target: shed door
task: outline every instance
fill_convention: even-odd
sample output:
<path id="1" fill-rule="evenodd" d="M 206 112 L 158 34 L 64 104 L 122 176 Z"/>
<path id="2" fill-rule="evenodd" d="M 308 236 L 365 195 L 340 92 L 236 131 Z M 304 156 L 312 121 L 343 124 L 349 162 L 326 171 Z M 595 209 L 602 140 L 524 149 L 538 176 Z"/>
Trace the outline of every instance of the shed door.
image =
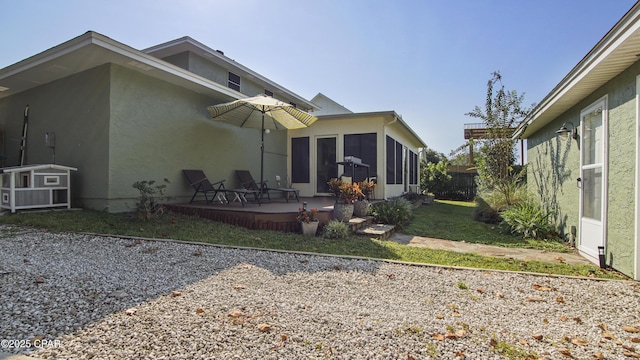
<path id="1" fill-rule="evenodd" d="M 605 187 L 606 179 L 606 148 L 605 144 L 606 140 L 606 100 L 602 100 L 588 108 L 581 113 L 581 129 L 580 133 L 581 163 L 580 177 L 581 181 L 580 218 L 580 227 L 579 250 L 588 256 L 593 258 L 592 260 L 597 263 L 599 246 L 604 246 L 604 242 L 606 195 Z"/>

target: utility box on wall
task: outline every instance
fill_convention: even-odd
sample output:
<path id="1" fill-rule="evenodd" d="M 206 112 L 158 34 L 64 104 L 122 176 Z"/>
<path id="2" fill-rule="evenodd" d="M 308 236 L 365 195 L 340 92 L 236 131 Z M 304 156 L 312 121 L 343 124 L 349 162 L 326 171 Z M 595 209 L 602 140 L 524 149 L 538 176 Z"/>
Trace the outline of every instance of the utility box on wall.
<path id="1" fill-rule="evenodd" d="M 76 168 L 52 164 L 45 164 L 41 165 L 30 165 L 4 168 L 0 170 L 2 173 L 1 199 L 0 204 L 2 209 L 10 209 L 13 214 L 16 210 L 25 209 L 60 207 L 71 208 L 70 171 L 77 171 Z"/>

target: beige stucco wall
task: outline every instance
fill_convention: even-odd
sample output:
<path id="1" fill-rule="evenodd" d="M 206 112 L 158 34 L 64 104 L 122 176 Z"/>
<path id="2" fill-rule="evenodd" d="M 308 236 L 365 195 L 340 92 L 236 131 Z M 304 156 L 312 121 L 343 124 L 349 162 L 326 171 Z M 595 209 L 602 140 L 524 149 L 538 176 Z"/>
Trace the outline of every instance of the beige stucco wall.
<path id="1" fill-rule="evenodd" d="M 375 198 L 380 199 L 402 195 L 405 190 L 404 184 L 386 185 L 386 135 L 389 135 L 417 154 L 419 153 L 417 142 L 396 123 L 390 126 L 394 118 L 386 113 L 377 115 L 366 116 L 348 115 L 344 117 L 334 116 L 327 118 L 321 118 L 308 128 L 289 131 L 288 140 L 288 146 L 290 147 L 291 138 L 310 136 L 311 182 L 307 184 L 303 183 L 293 183 L 294 187 L 300 190 L 301 196 L 317 196 L 315 179 L 316 163 L 316 142 L 318 138 L 336 136 L 336 147 L 337 161 L 342 161 L 344 152 L 344 135 L 349 134 L 377 133 L 377 174 L 370 174 L 377 177 L 377 186 L 374 194 Z M 337 173 L 344 173 L 340 165 Z M 292 171 L 289 165 L 288 174 Z M 406 175 L 403 180 L 408 181 Z"/>
<path id="2" fill-rule="evenodd" d="M 606 244 L 607 262 L 616 269 L 628 275 L 633 275 L 635 239 L 635 211 L 636 133 L 636 77 L 640 72 L 640 63 L 636 63 L 539 131 L 528 139 L 528 187 L 533 194 L 539 194 L 541 199 L 549 208 L 557 211 L 555 220 L 559 230 L 568 238 L 572 227 L 578 229 L 576 239 L 579 239 L 579 207 L 580 191 L 575 181 L 580 175 L 580 151 L 578 142 L 574 140 L 563 141 L 556 136 L 555 131 L 565 122 L 569 121 L 580 127 L 580 111 L 606 95 L 608 103 L 608 148 L 607 211 Z"/>

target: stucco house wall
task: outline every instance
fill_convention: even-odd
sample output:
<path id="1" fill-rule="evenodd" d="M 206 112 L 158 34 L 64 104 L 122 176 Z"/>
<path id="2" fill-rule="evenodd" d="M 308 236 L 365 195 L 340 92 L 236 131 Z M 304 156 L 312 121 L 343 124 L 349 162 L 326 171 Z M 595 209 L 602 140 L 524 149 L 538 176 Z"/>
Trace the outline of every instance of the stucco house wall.
<path id="1" fill-rule="evenodd" d="M 212 120 L 206 108 L 212 105 L 272 91 L 277 99 L 295 104 L 303 111 L 319 110 L 318 106 L 283 87 L 212 49 L 188 37 L 181 38 L 143 50 L 137 50 L 100 34 L 91 31 L 0 70 L 0 126 L 5 135 L 5 166 L 17 166 L 25 105 L 30 104 L 30 120 L 27 147 L 26 164 L 51 163 L 77 168 L 71 179 L 72 206 L 115 212 L 130 211 L 140 195 L 132 186 L 136 181 L 151 180 L 162 182 L 165 178 L 170 181 L 166 193 L 173 202 L 187 202 L 193 193 L 182 173 L 182 169 L 202 169 L 213 182 L 226 179 L 226 188 L 240 187 L 234 170 L 250 170 L 256 179 L 260 179 L 260 129 L 242 128 Z M 416 153 L 424 144 L 394 112 L 383 114 L 348 114 L 356 116 L 326 127 L 319 121 L 310 128 L 309 135 L 338 134 L 338 160 L 343 160 L 342 135 L 349 133 L 377 133 L 378 170 L 383 182 L 385 135 L 397 131 L 398 141 L 409 144 Z M 290 144 L 292 131 L 272 131 L 264 136 L 264 179 L 273 184 L 277 175 L 286 182 L 290 175 Z M 229 71 L 241 77 L 240 92 L 227 87 Z M 44 133 L 56 134 L 55 161 L 52 149 L 45 144 Z M 399 188 L 379 189 L 378 197 L 400 194 Z M 315 195 L 312 191 L 301 186 L 301 195 Z"/>
<path id="2" fill-rule="evenodd" d="M 215 100 L 114 64 L 107 64 L 0 100 L 1 114 L 13 114 L 2 117 L 7 146 L 8 164 L 17 164 L 25 103 L 31 105 L 27 147 L 27 164 L 52 163 L 52 151 L 44 142 L 44 133 L 56 133 L 55 163 L 78 168 L 72 175 L 72 206 L 117 212 L 132 210 L 139 194 L 131 185 L 141 180 L 170 181 L 166 194 L 176 202 L 189 201 L 192 191 L 183 178 L 182 169 L 193 168 L 203 169 L 213 181 L 227 179 L 226 186 L 234 188 L 240 186 L 235 174 L 235 169 L 249 169 L 258 177 L 260 165 L 259 154 L 260 131 L 256 129 L 244 129 L 212 121 L 206 109 Z M 265 177 L 274 178 L 276 174 L 286 174 L 286 133 L 273 131 L 265 140 Z"/>
<path id="3" fill-rule="evenodd" d="M 635 189 L 636 159 L 635 155 L 637 106 L 636 99 L 636 77 L 640 72 L 640 62 L 637 62 L 626 70 L 586 97 L 576 105 L 558 117 L 528 138 L 528 186 L 531 193 L 539 195 L 540 199 L 552 210 L 556 211 L 555 220 L 557 227 L 569 240 L 573 231 L 579 240 L 579 222 L 580 190 L 576 179 L 580 177 L 580 155 L 579 142 L 570 138 L 566 140 L 561 139 L 555 132 L 564 122 L 572 122 L 575 126 L 580 127 L 580 111 L 606 96 L 608 107 L 608 158 L 606 162 L 608 170 L 607 182 L 606 235 L 605 249 L 609 265 L 628 275 L 632 275 L 634 266 L 634 252 L 629 250 L 634 248 L 635 230 Z"/>
<path id="4" fill-rule="evenodd" d="M 419 155 L 420 148 L 427 147 L 424 143 L 407 129 L 404 123 L 400 122 L 397 115 L 393 112 L 381 112 L 377 113 L 365 113 L 339 114 L 327 116 L 319 116 L 317 121 L 309 128 L 289 131 L 289 151 L 291 151 L 291 138 L 310 137 L 311 183 L 293 183 L 294 187 L 300 190 L 302 196 L 323 195 L 317 192 L 317 180 L 315 176 L 317 155 L 316 143 L 318 138 L 331 137 L 336 137 L 336 162 L 343 161 L 345 148 L 344 135 L 376 133 L 376 170 L 371 170 L 370 176 L 376 177 L 377 185 L 374 194 L 375 198 L 381 199 L 399 196 L 408 191 L 416 191 L 416 186 L 408 187 L 409 178 L 404 175 L 403 184 L 386 184 L 386 135 L 390 136 L 402 144 L 406 148 Z M 338 169 L 338 174 L 344 173 L 344 167 L 340 165 Z M 289 164 L 289 174 L 291 171 L 291 164 Z"/>
<path id="5" fill-rule="evenodd" d="M 105 65 L 43 85 L 7 98 L 0 99 L 0 124 L 4 132 L 6 145 L 4 151 L 7 157 L 6 165 L 19 165 L 19 150 L 22 133 L 24 107 L 28 104 L 30 108 L 25 164 L 44 164 L 53 162 L 53 150 L 45 145 L 45 133 L 55 133 L 55 163 L 78 168 L 78 172 L 72 172 L 71 177 L 73 204 L 77 206 L 79 197 L 91 202 L 108 196 L 108 169 L 105 165 L 109 163 L 108 145 L 110 104 L 109 99 L 109 66 Z"/>

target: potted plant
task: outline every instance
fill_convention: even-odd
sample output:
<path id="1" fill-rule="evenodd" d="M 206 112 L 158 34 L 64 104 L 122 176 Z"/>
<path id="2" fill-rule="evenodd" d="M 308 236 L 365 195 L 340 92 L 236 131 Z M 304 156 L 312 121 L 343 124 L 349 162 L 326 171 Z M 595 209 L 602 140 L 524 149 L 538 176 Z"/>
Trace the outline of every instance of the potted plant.
<path id="1" fill-rule="evenodd" d="M 347 222 L 350 220 L 353 215 L 354 209 L 354 204 L 358 198 L 363 195 L 357 183 L 347 183 L 339 179 L 335 178 L 328 181 L 330 193 L 336 198 L 336 202 L 334 205 L 334 218 L 340 221 Z"/>
<path id="2" fill-rule="evenodd" d="M 319 223 L 319 219 L 316 217 L 318 210 L 317 208 L 313 208 L 309 210 L 306 209 L 307 202 L 303 202 L 303 207 L 298 209 L 298 216 L 297 214 L 296 219 L 301 225 L 303 235 L 315 236 L 318 228 Z"/>
<path id="3" fill-rule="evenodd" d="M 371 181 L 362 181 L 357 184 L 360 190 L 361 194 L 355 202 L 354 205 L 354 215 L 362 218 L 367 216 L 369 211 L 370 205 L 369 200 L 368 202 L 370 196 L 373 192 L 375 188 L 375 182 Z"/>

